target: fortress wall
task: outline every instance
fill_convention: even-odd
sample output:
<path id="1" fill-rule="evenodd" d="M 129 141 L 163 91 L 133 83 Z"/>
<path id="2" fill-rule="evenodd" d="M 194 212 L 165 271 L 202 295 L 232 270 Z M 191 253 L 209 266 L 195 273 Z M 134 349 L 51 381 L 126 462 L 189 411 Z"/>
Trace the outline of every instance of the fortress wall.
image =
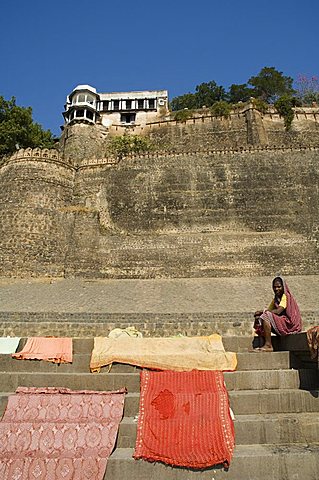
<path id="1" fill-rule="evenodd" d="M 266 115 L 263 118 L 263 124 L 267 134 L 269 145 L 285 145 L 294 147 L 305 146 L 303 147 L 318 146 L 319 144 L 319 115 L 303 114 L 300 113 L 295 115 L 290 132 L 286 132 L 284 126 L 284 120 L 278 114 Z"/>
<path id="2" fill-rule="evenodd" d="M 81 168 L 77 173 L 75 185 L 75 197 L 82 202 L 82 210 L 77 215 L 66 267 L 67 274 L 96 277 L 149 278 L 156 276 L 207 276 L 256 274 L 263 275 L 272 274 L 280 268 L 285 274 L 314 273 L 318 271 L 318 250 L 315 243 L 315 233 L 319 220 L 318 200 L 319 160 L 317 150 L 297 151 L 266 151 L 220 154 L 189 154 L 137 157 L 121 161 L 117 166 Z"/>
<path id="3" fill-rule="evenodd" d="M 275 228 L 292 230 L 301 233 L 310 232 L 313 223 L 318 199 L 319 165 L 318 150 L 264 150 L 264 151 L 218 154 L 206 153 L 172 155 L 140 156 L 125 159 L 115 166 L 83 168 L 77 173 L 75 185 L 75 194 L 84 205 L 97 210 L 105 208 L 108 212 L 109 218 L 117 229 L 129 232 L 164 231 L 182 228 L 198 230 L 205 228 L 217 229 L 230 222 L 258 231 L 264 231 Z"/>
<path id="4" fill-rule="evenodd" d="M 60 149 L 65 160 L 75 165 L 81 164 L 81 162 L 87 159 L 102 158 L 105 156 L 106 144 L 106 139 L 108 135 L 108 129 L 101 125 L 96 125 L 80 123 L 69 126 L 63 130 L 60 140 Z"/>
<path id="5" fill-rule="evenodd" d="M 175 152 L 188 152 L 206 149 L 220 149 L 235 148 L 247 146 L 247 131 L 246 120 L 243 115 L 232 115 L 230 118 L 216 117 L 209 116 L 200 118 L 189 119 L 184 122 L 178 122 L 172 121 L 165 123 L 152 124 L 144 129 L 143 133 L 148 136 L 158 151 Z"/>
<path id="6" fill-rule="evenodd" d="M 66 209 L 72 198 L 73 181 L 74 173 L 73 169 L 57 160 L 57 153 L 53 154 L 54 159 L 33 156 L 34 151 L 29 151 L 30 157 L 25 157 L 23 151 L 19 159 L 19 152 L 11 159 L 0 167 L 0 180 L 1 184 L 0 197 L 0 246 L 1 252 L 0 275 L 7 276 L 25 276 L 64 275 L 64 262 L 72 224 L 72 215 Z"/>

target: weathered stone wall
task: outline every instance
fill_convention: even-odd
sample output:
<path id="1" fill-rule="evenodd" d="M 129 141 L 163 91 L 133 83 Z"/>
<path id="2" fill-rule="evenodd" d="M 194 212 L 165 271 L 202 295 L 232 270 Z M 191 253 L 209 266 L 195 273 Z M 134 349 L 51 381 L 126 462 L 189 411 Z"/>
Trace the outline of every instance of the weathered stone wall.
<path id="1" fill-rule="evenodd" d="M 60 150 L 62 158 L 67 162 L 76 166 L 85 160 L 94 158 L 99 159 L 105 156 L 107 142 L 108 129 L 101 125 L 95 125 L 83 123 L 75 124 L 67 127 L 63 130 L 60 141 Z"/>
<path id="2" fill-rule="evenodd" d="M 154 155 L 125 159 L 115 166 L 83 167 L 76 174 L 74 196 L 80 208 L 75 220 L 72 245 L 67 256 L 66 271 L 68 275 L 144 278 L 177 276 L 267 275 L 279 270 L 286 274 L 313 273 L 318 272 L 318 253 L 315 234 L 319 219 L 318 202 L 319 163 L 317 150 L 288 150 L 278 149 L 230 153 Z"/>
<path id="3" fill-rule="evenodd" d="M 65 257 L 70 238 L 72 219 L 66 208 L 71 202 L 74 172 L 73 168 L 61 162 L 56 151 L 30 150 L 20 151 L 0 166 L 0 226 L 1 252 L 0 275 L 17 276 L 33 275 L 38 276 L 63 276 Z"/>
<path id="4" fill-rule="evenodd" d="M 2 259 L 0 274 L 12 276 L 35 275 L 135 278 L 216 276 L 227 275 L 267 275 L 279 270 L 285 274 L 318 273 L 319 211 L 318 115 L 307 112 L 296 117 L 291 132 L 285 132 L 283 122 L 277 114 L 271 113 L 264 116 L 250 107 L 226 119 L 207 117 L 191 119 L 183 123 L 163 122 L 150 125 L 138 132 L 150 137 L 155 148 L 152 153 L 124 158 L 119 162 L 106 150 L 112 132 L 103 127 L 80 124 L 66 128 L 61 138 L 60 152 L 33 151 L 19 152 L 0 166 L 0 246 Z"/>

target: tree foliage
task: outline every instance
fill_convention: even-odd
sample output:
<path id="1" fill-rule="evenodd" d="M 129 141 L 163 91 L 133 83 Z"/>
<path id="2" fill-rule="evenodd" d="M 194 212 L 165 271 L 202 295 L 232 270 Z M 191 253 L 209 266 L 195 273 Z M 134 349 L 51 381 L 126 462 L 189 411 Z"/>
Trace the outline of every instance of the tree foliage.
<path id="1" fill-rule="evenodd" d="M 230 104 L 223 100 L 220 101 L 216 102 L 212 105 L 212 106 L 210 110 L 212 115 L 217 116 L 222 116 L 226 118 L 228 118 L 230 115 L 232 107 Z"/>
<path id="2" fill-rule="evenodd" d="M 302 105 L 310 105 L 310 106 L 314 103 L 319 103 L 319 80 L 318 76 L 299 75 L 296 82 L 297 86 L 297 98 Z"/>
<path id="3" fill-rule="evenodd" d="M 245 102 L 249 100 L 253 95 L 255 91 L 251 88 L 245 83 L 246 84 L 232 84 L 229 89 L 227 96 L 228 101 L 233 104 L 240 102 Z"/>
<path id="4" fill-rule="evenodd" d="M 225 90 L 223 86 L 219 86 L 214 80 L 209 82 L 200 84 L 201 85 L 196 86 L 195 93 L 196 97 L 197 107 L 200 108 L 205 105 L 207 107 L 211 107 L 214 103 L 226 99 L 226 94 Z"/>
<path id="5" fill-rule="evenodd" d="M 284 95 L 278 99 L 275 103 L 274 105 L 279 114 L 283 117 L 286 131 L 289 131 L 291 128 L 292 122 L 294 118 L 294 112 L 293 108 L 295 105 L 295 100 L 292 96 L 286 95 Z"/>
<path id="6" fill-rule="evenodd" d="M 38 123 L 33 122 L 32 115 L 32 107 L 23 107 L 17 106 L 15 96 L 6 101 L 4 97 L 0 96 L 0 156 L 13 153 L 18 148 L 38 147 L 43 148 L 52 148 L 54 145 L 54 139 L 50 130 L 44 131 Z"/>
<path id="7" fill-rule="evenodd" d="M 122 158 L 124 156 L 134 153 L 139 153 L 148 151 L 151 149 L 151 145 L 148 139 L 145 138 L 138 135 L 123 135 L 121 136 L 117 136 L 111 138 L 109 146 L 110 152 L 117 156 L 118 158 Z"/>
<path id="8" fill-rule="evenodd" d="M 196 94 L 192 93 L 188 93 L 183 95 L 173 98 L 170 104 L 172 111 L 176 111 L 186 109 L 184 108 L 193 109 L 197 107 L 196 97 Z"/>
<path id="9" fill-rule="evenodd" d="M 280 97 L 284 95 L 293 95 L 295 92 L 292 86 L 293 84 L 293 78 L 284 75 L 273 67 L 263 67 L 257 76 L 254 76 L 249 79 L 248 84 L 254 87 L 254 96 L 260 98 L 264 101 L 269 103 L 273 103 Z"/>
<path id="10" fill-rule="evenodd" d="M 181 110 L 186 108 L 191 109 L 202 108 L 205 104 L 206 108 L 212 106 L 215 102 L 223 100 L 226 98 L 226 93 L 224 87 L 220 86 L 214 81 L 206 82 L 202 83 L 195 88 L 195 93 L 189 93 L 179 96 L 175 97 L 171 102 L 170 106 L 173 111 Z"/>

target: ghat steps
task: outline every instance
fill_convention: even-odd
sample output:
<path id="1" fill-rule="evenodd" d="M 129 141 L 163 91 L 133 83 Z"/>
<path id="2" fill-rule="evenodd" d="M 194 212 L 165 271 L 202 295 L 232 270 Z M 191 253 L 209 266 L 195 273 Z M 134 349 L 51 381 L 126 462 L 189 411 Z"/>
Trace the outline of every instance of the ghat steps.
<path id="1" fill-rule="evenodd" d="M 108 374 L 105 367 L 99 374 L 89 374 L 89 363 L 93 342 L 93 338 L 74 338 L 74 360 L 72 365 L 57 365 L 40 361 L 21 361 L 12 359 L 9 355 L 0 355 L 0 408 L 2 413 L 5 407 L 8 395 L 15 390 L 17 386 L 57 386 L 82 389 L 108 390 L 126 386 L 128 390 L 125 402 L 124 417 L 120 425 L 116 447 L 108 463 L 105 480 L 131 479 L 148 480 L 156 479 L 160 476 L 168 480 L 214 479 L 245 480 L 289 480 L 293 479 L 313 480 L 317 479 L 319 464 L 319 387 L 317 366 L 307 358 L 305 333 L 289 338 L 284 343 L 274 341 L 277 351 L 270 353 L 256 353 L 248 352 L 251 342 L 251 337 L 224 337 L 224 343 L 227 350 L 238 351 L 238 369 L 234 372 L 225 372 L 225 381 L 229 392 L 230 404 L 235 416 L 236 449 L 228 472 L 216 467 L 199 472 L 166 466 L 160 463 L 152 464 L 141 460 L 135 461 L 132 457 L 136 435 L 136 417 L 138 413 L 139 397 L 139 368 L 118 364 L 114 365 Z M 298 388 L 301 380 L 304 384 L 303 389 Z M 279 351 L 288 347 L 291 351 Z"/>
<path id="2" fill-rule="evenodd" d="M 4 410 L 8 396 L 18 385 L 33 386 L 62 386 L 103 390 L 127 386 L 128 392 L 125 401 L 124 417 L 120 426 L 116 448 L 109 460 L 105 480 L 156 480 L 160 477 L 166 480 L 224 480 L 318 480 L 319 462 L 319 386 L 317 365 L 310 361 L 305 333 L 280 339 L 273 338 L 276 351 L 272 353 L 250 353 L 251 341 L 251 313 L 258 307 L 266 304 L 271 294 L 271 279 L 266 277 L 135 280 L 33 279 L 14 280 L 0 279 L 0 334 L 14 336 L 61 335 L 74 337 L 74 360 L 72 365 L 56 365 L 40 361 L 20 361 L 4 355 L 0 356 L 0 411 Z M 110 373 L 91 374 L 88 370 L 94 335 L 107 335 L 112 328 L 119 327 L 123 328 L 132 324 L 146 335 L 158 336 L 176 334 L 198 335 L 216 332 L 222 334 L 225 350 L 238 352 L 238 368 L 236 372 L 225 374 L 231 406 L 235 416 L 236 448 L 229 472 L 216 468 L 196 472 L 132 459 L 139 402 L 139 369 L 124 365 L 114 365 Z M 291 289 L 298 300 L 304 321 L 304 329 L 319 323 L 319 283 L 316 275 L 287 277 Z"/>

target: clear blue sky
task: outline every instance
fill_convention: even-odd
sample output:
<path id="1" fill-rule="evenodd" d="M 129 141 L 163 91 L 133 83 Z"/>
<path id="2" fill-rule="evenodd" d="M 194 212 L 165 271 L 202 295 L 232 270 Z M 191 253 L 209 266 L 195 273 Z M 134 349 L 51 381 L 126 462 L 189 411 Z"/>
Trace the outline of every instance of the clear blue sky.
<path id="1" fill-rule="evenodd" d="M 98 92 L 156 89 L 168 89 L 171 100 L 175 96 L 194 91 L 197 84 L 213 80 L 227 88 L 233 83 L 244 83 L 253 75 L 257 75 L 263 66 L 272 66 L 295 79 L 299 74 L 318 75 L 319 26 L 319 0 L 193 0 L 90 0 L 1 0 L 0 52 L 1 57 L 0 94 L 7 99 L 15 96 L 19 105 L 32 107 L 34 120 L 58 136 L 63 122 L 62 112 L 66 97 L 76 85 L 86 83 L 96 87 Z"/>

